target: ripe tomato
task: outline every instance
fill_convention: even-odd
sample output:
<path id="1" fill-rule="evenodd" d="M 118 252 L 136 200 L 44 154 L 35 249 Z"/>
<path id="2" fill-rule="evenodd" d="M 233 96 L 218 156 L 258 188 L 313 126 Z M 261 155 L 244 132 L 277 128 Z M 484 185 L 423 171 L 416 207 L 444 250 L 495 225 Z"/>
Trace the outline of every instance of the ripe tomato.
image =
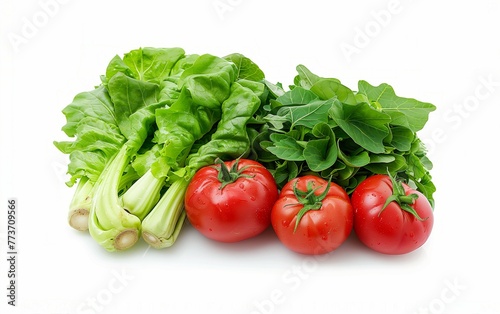
<path id="1" fill-rule="evenodd" d="M 269 171 L 259 163 L 251 160 L 241 159 L 229 162 L 221 162 L 216 165 L 202 168 L 194 176 L 188 186 L 185 197 L 185 208 L 188 219 L 193 226 L 206 237 L 220 242 L 236 242 L 253 237 L 261 233 L 270 226 L 270 215 L 272 207 L 278 196 L 278 189 L 273 177 Z"/>
<path id="2" fill-rule="evenodd" d="M 347 193 L 338 185 L 312 175 L 306 175 L 289 181 L 283 188 L 279 198 L 272 209 L 271 218 L 272 225 L 280 241 L 288 248 L 296 252 L 304 254 L 323 254 L 335 250 L 346 240 L 352 230 L 353 222 L 353 210 Z"/>
<path id="3" fill-rule="evenodd" d="M 434 220 L 432 207 L 426 197 L 421 193 L 387 175 L 374 175 L 361 182 L 352 194 L 351 199 L 354 210 L 354 230 L 360 240 L 367 246 L 376 251 L 387 254 L 404 254 L 415 250 L 426 242 L 431 232 Z"/>

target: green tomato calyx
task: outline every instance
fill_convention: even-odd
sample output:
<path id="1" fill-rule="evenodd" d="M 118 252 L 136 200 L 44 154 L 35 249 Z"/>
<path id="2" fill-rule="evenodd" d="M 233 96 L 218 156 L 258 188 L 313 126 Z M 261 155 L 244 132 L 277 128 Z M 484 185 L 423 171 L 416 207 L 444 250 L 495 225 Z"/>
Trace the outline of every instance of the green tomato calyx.
<path id="1" fill-rule="evenodd" d="M 417 220 L 424 221 L 428 219 L 428 217 L 424 218 L 421 218 L 414 208 L 410 205 L 413 205 L 418 197 L 417 193 L 413 193 L 406 196 L 405 190 L 401 182 L 402 181 L 397 181 L 395 177 L 388 172 L 388 175 L 391 181 L 392 185 L 393 194 L 387 198 L 387 199 L 379 213 L 378 216 L 383 212 L 390 203 L 395 202 L 398 204 L 401 209 L 412 214 Z"/>
<path id="2" fill-rule="evenodd" d="M 252 178 L 253 176 L 246 174 L 242 173 L 249 167 L 247 166 L 242 167 L 238 170 L 240 158 L 236 159 L 230 169 L 219 157 L 215 161 L 216 164 L 220 165 L 220 168 L 216 168 L 218 171 L 218 179 L 221 184 L 220 190 L 223 190 L 226 185 L 236 182 L 240 178 Z"/>
<path id="3" fill-rule="evenodd" d="M 308 211 L 313 210 L 320 210 L 322 206 L 322 202 L 328 193 L 330 189 L 331 177 L 324 191 L 320 195 L 316 195 L 315 192 L 319 189 L 323 187 L 323 185 L 318 186 L 314 188 L 314 182 L 310 180 L 307 184 L 307 190 L 303 191 L 297 188 L 298 179 L 294 184 L 293 190 L 295 196 L 299 202 L 303 207 L 297 214 L 297 218 L 295 223 L 294 234 L 302 218 Z"/>

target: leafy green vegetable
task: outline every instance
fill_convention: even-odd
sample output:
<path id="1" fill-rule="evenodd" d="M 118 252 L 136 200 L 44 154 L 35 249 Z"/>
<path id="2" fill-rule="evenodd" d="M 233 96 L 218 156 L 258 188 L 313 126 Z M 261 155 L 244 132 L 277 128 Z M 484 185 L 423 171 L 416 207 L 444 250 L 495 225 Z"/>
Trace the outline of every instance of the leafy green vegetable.
<path id="1" fill-rule="evenodd" d="M 382 84 L 376 87 L 371 85 L 365 81 L 359 81 L 358 85 L 359 93 L 364 95 L 372 102 L 376 103 L 381 107 L 383 112 L 387 114 L 391 117 L 391 124 L 405 127 L 410 129 L 411 131 L 416 132 L 422 129 L 427 121 L 429 113 L 435 110 L 435 106 L 429 103 L 417 101 L 417 100 L 409 98 L 398 97 L 391 86 L 387 84 Z"/>
<path id="2" fill-rule="evenodd" d="M 273 174 L 280 187 L 293 177 L 307 173 L 315 173 L 327 179 L 331 177 L 334 181 L 342 186 L 350 193 L 365 178 L 373 174 L 390 172 L 417 188 L 432 202 L 435 189 L 430 174 L 432 165 L 426 155 L 425 150 L 416 133 L 424 127 L 429 115 L 436 108 L 432 104 L 397 96 L 392 87 L 387 84 L 373 86 L 365 81 L 359 81 L 357 93 L 350 89 L 335 78 L 323 78 L 314 74 L 302 65 L 296 67 L 298 73 L 289 91 L 284 91 L 280 84 L 265 83 L 269 90 L 267 104 L 263 106 L 265 113 L 254 118 L 264 124 L 255 125 L 257 131 L 252 143 L 254 158 L 264 163 Z"/>
<path id="3" fill-rule="evenodd" d="M 311 87 L 311 91 L 318 95 L 322 99 L 326 100 L 327 99 L 335 98 L 345 104 L 352 105 L 356 105 L 356 101 L 354 93 L 350 89 L 343 85 L 336 79 L 320 79 Z"/>
<path id="4" fill-rule="evenodd" d="M 238 70 L 236 75 L 238 79 L 244 80 L 255 81 L 260 81 L 264 80 L 265 76 L 261 69 L 251 60 L 243 55 L 238 53 L 234 53 L 224 57 L 226 60 L 230 61 L 235 64 L 235 65 Z"/>
<path id="5" fill-rule="evenodd" d="M 343 103 L 337 100 L 329 111 L 330 116 L 340 128 L 350 136 L 354 142 L 368 151 L 375 153 L 381 153 L 385 152 L 383 140 L 389 133 L 389 129 L 388 124 L 391 120 L 388 115 L 375 109 L 366 103 L 360 103 L 354 106 Z"/>
<path id="6" fill-rule="evenodd" d="M 69 154 L 70 162 L 67 172 L 72 176 L 67 185 L 78 185 L 70 207 L 70 221 L 75 221 L 75 228 L 83 230 L 88 226 L 89 234 L 108 251 L 123 250 L 132 246 L 141 235 L 155 247 L 164 247 L 173 244 L 181 229 L 185 216 L 183 209 L 183 193 L 191 177 L 200 167 L 213 163 L 216 158 L 234 158 L 250 154 L 251 139 L 247 130 L 247 125 L 269 93 L 264 84 L 264 74 L 256 64 L 241 54 L 232 54 L 222 58 L 208 54 L 198 55 L 185 55 L 181 48 L 140 48 L 126 53 L 123 58 L 116 56 L 111 59 L 101 80 L 101 84 L 91 91 L 78 94 L 70 105 L 63 110 L 67 120 L 62 130 L 73 140 L 53 143 L 62 153 Z"/>
<path id="7" fill-rule="evenodd" d="M 318 123 L 312 128 L 311 133 L 315 138 L 307 141 L 303 153 L 305 159 L 308 167 L 311 171 L 319 172 L 329 168 L 336 162 L 338 154 L 339 153 L 336 146 L 336 137 L 333 131 L 329 125 L 325 123 Z"/>

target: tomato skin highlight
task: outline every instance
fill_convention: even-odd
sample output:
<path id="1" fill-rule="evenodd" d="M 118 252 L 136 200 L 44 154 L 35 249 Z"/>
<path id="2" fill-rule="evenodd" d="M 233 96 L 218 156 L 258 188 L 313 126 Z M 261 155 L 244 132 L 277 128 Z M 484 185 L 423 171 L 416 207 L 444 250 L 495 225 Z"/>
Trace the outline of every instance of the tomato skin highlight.
<path id="1" fill-rule="evenodd" d="M 415 194 L 419 196 L 411 206 L 423 220 L 420 220 L 412 214 L 404 210 L 394 201 L 389 204 L 386 208 L 382 210 L 387 198 L 393 194 L 392 183 L 390 177 L 386 175 L 374 175 L 361 182 L 351 195 L 351 200 L 354 211 L 354 230 L 360 241 L 370 248 L 381 253 L 394 255 L 405 254 L 414 251 L 423 245 L 428 239 L 433 228 L 434 220 L 432 206 L 423 194 L 413 189 L 406 184 L 402 183 L 406 195 Z"/>
<path id="2" fill-rule="evenodd" d="M 353 225 L 353 210 L 347 193 L 338 185 L 334 183 L 330 183 L 330 189 L 322 201 L 321 208 L 317 210 L 310 210 L 305 213 L 300 220 L 294 232 L 298 212 L 305 206 L 300 203 L 294 192 L 295 183 L 298 190 L 305 191 L 308 189 L 308 184 L 312 184 L 313 188 L 321 187 L 313 193 L 318 196 L 324 192 L 328 182 L 321 178 L 311 175 L 306 175 L 301 177 L 293 179 L 285 185 L 281 191 L 280 197 L 273 207 L 271 215 L 272 226 L 281 242 L 289 249 L 298 253 L 310 255 L 324 254 L 332 251 L 338 248 L 347 238 L 351 232 Z"/>
<path id="3" fill-rule="evenodd" d="M 187 188 L 185 199 L 185 208 L 188 220 L 196 229 L 206 237 L 213 240 L 223 242 L 236 242 L 257 236 L 270 226 L 270 218 L 272 206 L 278 197 L 278 190 L 273 177 L 269 171 L 259 163 L 251 160 L 242 159 L 238 160 L 238 168 L 244 176 L 239 178 L 235 181 L 226 185 L 221 190 L 222 184 L 218 177 L 220 165 L 209 166 L 201 168 L 194 176 Z M 230 169 L 236 161 L 223 162 Z"/>

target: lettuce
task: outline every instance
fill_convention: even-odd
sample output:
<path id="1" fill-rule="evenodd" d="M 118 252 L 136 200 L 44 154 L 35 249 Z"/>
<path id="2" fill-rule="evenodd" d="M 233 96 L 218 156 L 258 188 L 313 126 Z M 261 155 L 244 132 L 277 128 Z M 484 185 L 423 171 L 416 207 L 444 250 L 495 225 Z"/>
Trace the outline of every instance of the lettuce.
<path id="1" fill-rule="evenodd" d="M 155 236 L 153 227 L 174 226 L 162 234 L 161 247 L 171 245 L 175 240 L 183 221 L 182 192 L 190 178 L 199 167 L 211 163 L 219 156 L 239 156 L 249 151 L 250 142 L 246 130 L 246 124 L 260 105 L 265 89 L 262 83 L 263 73 L 253 62 L 238 53 L 223 58 L 207 54 L 187 56 L 181 48 L 140 48 L 124 54 L 123 58 L 116 56 L 111 59 L 101 80 L 101 84 L 91 91 L 78 94 L 72 103 L 63 110 L 67 121 L 62 130 L 73 140 L 54 142 L 55 146 L 71 160 L 67 170 L 70 175 L 69 186 L 78 183 L 70 210 L 70 223 L 78 230 L 88 229 L 90 234 L 101 246 L 110 251 L 127 249 L 136 243 L 144 228 L 150 232 L 142 235 L 147 240 Z M 211 136 L 212 141 L 204 142 Z"/>

